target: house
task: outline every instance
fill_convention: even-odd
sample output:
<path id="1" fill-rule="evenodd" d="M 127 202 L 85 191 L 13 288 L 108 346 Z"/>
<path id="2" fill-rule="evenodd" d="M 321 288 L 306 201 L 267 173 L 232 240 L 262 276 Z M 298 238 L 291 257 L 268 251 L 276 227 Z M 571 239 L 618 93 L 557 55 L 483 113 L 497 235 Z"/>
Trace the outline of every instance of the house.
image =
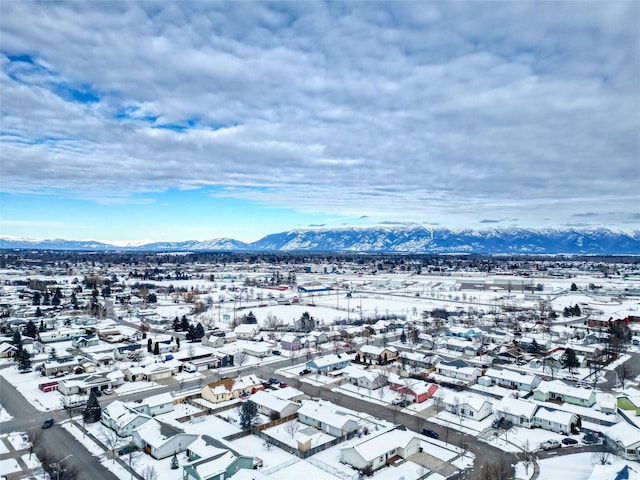
<path id="1" fill-rule="evenodd" d="M 358 419 L 347 411 L 341 409 L 337 406 L 327 402 L 320 401 L 318 402 L 309 400 L 304 402 L 298 411 L 298 421 L 302 423 L 319 429 L 326 433 L 335 437 L 341 437 L 358 429 Z"/>
<path id="2" fill-rule="evenodd" d="M 398 458 L 404 459 L 420 451 L 421 441 L 419 437 L 414 433 L 407 430 L 401 430 L 395 429 L 393 430 L 384 432 L 374 436 L 366 436 L 353 441 L 353 443 L 340 449 L 340 461 L 353 467 L 361 471 L 366 470 L 374 471 L 392 462 Z"/>
<path id="3" fill-rule="evenodd" d="M 364 363 L 385 364 L 393 360 L 398 357 L 398 350 L 394 347 L 380 347 L 372 345 L 362 345 L 356 354 L 356 360 Z"/>
<path id="4" fill-rule="evenodd" d="M 126 405 L 138 412 L 151 416 L 154 416 L 173 411 L 174 407 L 174 402 L 170 393 L 166 392 L 161 394 L 151 396 L 146 398 L 139 402 L 133 402 Z"/>
<path id="5" fill-rule="evenodd" d="M 189 462 L 183 466 L 183 480 L 222 480 L 230 478 L 242 469 L 252 469 L 254 466 L 254 457 L 244 456 L 235 451 L 223 444 L 219 441 L 207 435 L 203 435 L 190 445 L 187 451 Z"/>
<path id="6" fill-rule="evenodd" d="M 482 371 L 479 368 L 470 366 L 468 363 L 458 359 L 449 362 L 441 361 L 436 366 L 436 372 L 437 374 L 452 380 L 457 380 L 462 383 L 471 384 L 475 383 Z"/>
<path id="7" fill-rule="evenodd" d="M 63 328 L 53 331 L 47 331 L 39 333 L 39 338 L 42 343 L 49 343 L 70 340 L 77 336 L 85 335 L 86 331 L 82 329 L 78 329 Z"/>
<path id="8" fill-rule="evenodd" d="M 618 407 L 626 412 L 632 412 L 636 416 L 640 416 L 640 391 L 636 394 L 624 394 L 620 395 L 616 398 L 616 402 Z"/>
<path id="9" fill-rule="evenodd" d="M 312 372 L 317 373 L 327 372 L 337 370 L 339 370 L 351 365 L 351 360 L 346 354 L 331 354 L 318 357 L 306 362 L 306 368 Z"/>
<path id="10" fill-rule="evenodd" d="M 523 391 L 530 392 L 538 386 L 540 382 L 540 378 L 534 374 L 526 373 L 521 371 L 517 372 L 506 369 L 500 369 L 490 368 L 485 371 L 484 376 L 491 380 L 491 384 Z"/>
<path id="11" fill-rule="evenodd" d="M 260 331 L 259 325 L 255 324 L 242 324 L 235 327 L 234 332 L 238 339 L 243 339 L 248 340 L 252 339 L 257 336 Z"/>
<path id="12" fill-rule="evenodd" d="M 590 476 L 585 480 L 636 480 L 640 479 L 640 469 L 637 465 L 633 465 L 628 464 L 622 465 L 616 462 L 616 463 L 612 465 L 606 464 L 608 465 L 595 464 Z"/>
<path id="13" fill-rule="evenodd" d="M 262 381 L 254 375 L 247 375 L 249 376 L 222 379 L 204 386 L 201 390 L 201 397 L 213 403 L 219 403 L 239 398 L 242 394 L 249 394 L 262 388 Z"/>
<path id="14" fill-rule="evenodd" d="M 116 400 L 102 409 L 101 422 L 106 426 L 115 431 L 118 436 L 123 437 L 130 436 L 136 428 L 150 420 L 150 416 L 138 412 L 129 407 L 119 400 Z"/>
<path id="15" fill-rule="evenodd" d="M 316 344 L 319 345 L 328 342 L 329 340 L 327 333 L 319 331 L 314 330 L 309 333 L 309 336 L 313 336 L 315 339 Z"/>
<path id="16" fill-rule="evenodd" d="M 11 344 L 6 342 L 2 342 L 1 344 L 0 342 L 0 358 L 8 358 L 13 357 L 17 349 L 14 345 Z"/>
<path id="17" fill-rule="evenodd" d="M 398 358 L 401 364 L 408 365 L 414 369 L 412 370 L 429 369 L 436 365 L 441 359 L 438 355 L 432 354 L 427 354 L 416 352 L 401 351 Z"/>
<path id="18" fill-rule="evenodd" d="M 458 416 L 461 419 L 465 417 L 480 421 L 489 416 L 492 412 L 493 404 L 485 398 L 480 396 L 468 394 L 463 394 L 449 390 L 440 389 L 436 395 L 438 404 L 448 412 Z"/>
<path id="19" fill-rule="evenodd" d="M 76 370 L 78 367 L 83 368 L 83 364 L 88 362 L 84 357 L 75 357 L 67 355 L 68 356 L 63 356 L 53 359 L 48 359 L 38 366 L 45 376 L 50 376 L 59 373 L 70 373 Z"/>
<path id="20" fill-rule="evenodd" d="M 175 453 L 179 453 L 186 450 L 189 445 L 198 438 L 198 435 L 185 433 L 180 429 L 171 425 L 151 419 L 135 429 L 132 433 L 131 443 L 135 445 L 141 450 L 157 459 L 167 458 Z"/>
<path id="21" fill-rule="evenodd" d="M 300 350 L 302 346 L 300 338 L 296 335 L 290 334 L 286 334 L 281 338 L 280 343 L 283 350 L 293 351 Z"/>
<path id="22" fill-rule="evenodd" d="M 405 395 L 412 398 L 417 403 L 421 403 L 434 396 L 435 392 L 438 390 L 438 386 L 433 383 L 428 383 L 424 381 L 407 377 L 400 377 L 397 375 L 393 374 L 389 376 L 389 386 L 391 390 L 395 391 L 404 396 Z"/>
<path id="23" fill-rule="evenodd" d="M 595 390 L 587 389 L 570 386 L 558 381 L 541 381 L 537 388 L 533 391 L 533 399 L 539 401 L 547 401 L 564 402 L 586 407 L 590 407 L 595 404 L 596 398 Z"/>
<path id="24" fill-rule="evenodd" d="M 99 340 L 98 335 L 92 334 L 90 335 L 85 335 L 77 336 L 73 337 L 72 342 L 72 346 L 75 348 L 85 348 L 90 346 L 94 346 L 99 344 Z"/>
<path id="25" fill-rule="evenodd" d="M 579 421 L 577 415 L 570 412 L 549 409 L 544 407 L 539 407 L 534 416 L 534 425 L 550 431 L 566 434 L 572 433 L 578 426 Z"/>
<path id="26" fill-rule="evenodd" d="M 615 448 L 620 456 L 628 460 L 640 460 L 640 429 L 637 427 L 630 424 L 625 421 L 621 421 L 605 430 L 604 434 L 607 444 Z"/>
<path id="27" fill-rule="evenodd" d="M 354 385 L 370 390 L 376 389 L 385 385 L 381 382 L 381 378 L 378 371 L 373 370 L 369 370 L 355 365 L 351 365 L 344 368 L 342 374 L 344 379 Z"/>
<path id="28" fill-rule="evenodd" d="M 483 331 L 478 329 L 462 327 L 452 326 L 447 329 L 446 334 L 448 336 L 459 337 L 465 339 L 471 340 L 473 339 L 482 337 Z"/>
<path id="29" fill-rule="evenodd" d="M 61 379 L 58 384 L 58 390 L 61 394 L 66 396 L 73 395 L 83 395 L 88 394 L 93 390 L 102 390 L 114 388 L 124 383 L 124 378 L 123 373 L 117 370 L 112 372 L 102 372 L 84 376 L 77 376 Z"/>
<path id="30" fill-rule="evenodd" d="M 534 425 L 534 416 L 539 406 L 535 403 L 527 400 L 508 397 L 503 397 L 499 404 L 495 407 L 495 414 L 496 418 L 502 418 L 511 421 L 514 425 L 528 428 L 532 428 Z"/>
<path id="31" fill-rule="evenodd" d="M 293 402 L 279 398 L 269 392 L 259 390 L 251 396 L 251 401 L 256 403 L 259 413 L 265 415 L 274 420 L 292 415 L 297 412 L 300 407 L 299 405 Z"/>
<path id="32" fill-rule="evenodd" d="M 447 337 L 444 347 L 445 349 L 465 355 L 474 356 L 480 354 L 481 348 L 479 344 L 474 343 L 469 340 L 461 338 L 455 337 Z"/>
<path id="33" fill-rule="evenodd" d="M 225 338 L 214 334 L 208 334 L 203 337 L 202 341 L 202 345 L 214 348 L 219 348 L 224 346 L 225 342 Z"/>
<path id="34" fill-rule="evenodd" d="M 267 342 L 246 342 L 242 347 L 242 351 L 249 355 L 254 356 L 259 358 L 263 358 L 272 355 L 272 346 Z"/>

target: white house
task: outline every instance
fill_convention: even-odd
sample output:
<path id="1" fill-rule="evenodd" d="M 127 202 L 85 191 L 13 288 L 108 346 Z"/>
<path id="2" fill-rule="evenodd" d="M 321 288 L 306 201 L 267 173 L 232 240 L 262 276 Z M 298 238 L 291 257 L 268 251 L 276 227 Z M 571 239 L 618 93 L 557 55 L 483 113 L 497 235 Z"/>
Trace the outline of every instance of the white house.
<path id="1" fill-rule="evenodd" d="M 259 358 L 263 358 L 272 355 L 272 346 L 267 342 L 248 342 L 242 346 L 242 351 L 248 355 L 254 356 Z"/>
<path id="2" fill-rule="evenodd" d="M 617 450 L 619 455 L 628 460 L 640 460 L 640 429 L 624 421 L 622 421 L 604 431 L 605 436 L 609 445 L 613 445 Z"/>
<path id="3" fill-rule="evenodd" d="M 461 418 L 465 417 L 480 421 L 488 416 L 492 413 L 493 406 L 491 402 L 485 398 L 477 395 L 472 395 L 467 393 L 463 394 L 454 391 L 441 389 L 436 392 L 437 402 L 450 413 L 457 415 Z"/>
<path id="4" fill-rule="evenodd" d="M 330 403 L 321 401 L 317 402 L 309 400 L 303 403 L 298 412 L 298 420 L 302 423 L 319 429 L 328 434 L 339 437 L 358 429 L 358 419 L 349 413 Z"/>
<path id="5" fill-rule="evenodd" d="M 365 436 L 354 441 L 350 445 L 340 448 L 340 461 L 361 470 L 370 470 L 374 471 L 386 465 L 388 460 L 398 457 L 405 459 L 414 454 L 419 452 L 421 444 L 420 438 L 415 433 L 405 430 L 399 430 L 396 429 L 384 432 L 374 436 Z"/>
<path id="6" fill-rule="evenodd" d="M 483 376 L 490 378 L 492 384 L 523 391 L 530 392 L 538 386 L 540 382 L 540 378 L 534 374 L 523 372 L 517 372 L 506 369 L 502 369 L 488 368 Z"/>
<path id="7" fill-rule="evenodd" d="M 131 402 L 126 405 L 138 412 L 148 415 L 153 416 L 173 411 L 174 405 L 173 399 L 170 393 L 166 392 L 161 394 L 151 396 L 144 399 L 140 402 Z"/>
<path id="8" fill-rule="evenodd" d="M 534 416 L 534 425 L 535 425 L 547 430 L 559 433 L 570 434 L 577 425 L 578 421 L 578 416 L 570 412 L 548 409 L 543 407 L 539 407 Z"/>
<path id="9" fill-rule="evenodd" d="M 436 369 L 436 373 L 445 377 L 469 384 L 475 383 L 481 373 L 480 369 L 472 366 L 461 360 L 456 360 L 448 362 L 442 361 L 437 364 Z"/>
<path id="10" fill-rule="evenodd" d="M 150 416 L 138 412 L 128 407 L 122 401 L 116 400 L 102 409 L 101 422 L 106 426 L 116 432 L 118 436 L 125 437 L 131 435 L 136 428 L 150 420 Z"/>
<path id="11" fill-rule="evenodd" d="M 242 324 L 235 327 L 234 332 L 238 339 L 246 339 L 244 340 L 252 339 L 257 336 L 260 331 L 260 327 L 256 324 Z"/>
<path id="12" fill-rule="evenodd" d="M 153 457 L 157 459 L 162 459 L 186 450 L 189 445 L 198 438 L 198 435 L 185 433 L 181 430 L 175 427 L 159 421 L 152 419 L 136 428 L 132 433 L 132 443 L 142 450 L 146 451 Z"/>
<path id="13" fill-rule="evenodd" d="M 342 372 L 344 378 L 351 383 L 360 387 L 370 390 L 376 389 L 385 385 L 380 381 L 383 379 L 376 370 L 368 370 L 355 365 L 351 365 L 344 368 Z"/>
<path id="14" fill-rule="evenodd" d="M 533 399 L 539 401 L 558 400 L 569 403 L 586 407 L 590 407 L 595 404 L 596 399 L 596 395 L 594 391 L 590 389 L 579 388 L 568 385 L 558 381 L 542 381 L 534 391 Z"/>
<path id="15" fill-rule="evenodd" d="M 508 397 L 504 397 L 496 407 L 495 410 L 495 416 L 498 418 L 503 418 L 510 421 L 515 425 L 527 428 L 532 428 L 534 425 L 534 416 L 539 406 L 535 403 L 527 400 Z"/>
<path id="16" fill-rule="evenodd" d="M 251 401 L 256 403 L 259 413 L 266 415 L 273 419 L 283 418 L 293 414 L 301 407 L 296 403 L 278 398 L 269 392 L 259 390 L 251 396 Z"/>

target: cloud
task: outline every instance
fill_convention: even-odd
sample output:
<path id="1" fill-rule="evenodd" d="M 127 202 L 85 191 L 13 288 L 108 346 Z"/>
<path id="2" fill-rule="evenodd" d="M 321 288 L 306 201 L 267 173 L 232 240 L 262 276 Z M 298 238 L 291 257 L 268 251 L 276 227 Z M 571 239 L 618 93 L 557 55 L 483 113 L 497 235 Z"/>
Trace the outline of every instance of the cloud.
<path id="1" fill-rule="evenodd" d="M 541 222 L 545 216 L 558 223 L 580 216 L 575 206 L 595 214 L 638 203 L 638 192 L 619 187 L 640 176 L 639 115 L 638 2 L 503 3 L 496 9 L 482 3 L 274 3 L 228 4 L 205 2 L 113 3 L 46 2 L 36 9 L 28 2 L 3 2 L 0 6 L 2 121 L 2 191 L 33 193 L 48 191 L 77 198 L 123 202 L 170 189 L 201 189 L 206 194 L 249 199 L 272 206 L 382 221 L 393 217 L 408 222 L 496 223 L 515 216 L 525 222 Z"/>

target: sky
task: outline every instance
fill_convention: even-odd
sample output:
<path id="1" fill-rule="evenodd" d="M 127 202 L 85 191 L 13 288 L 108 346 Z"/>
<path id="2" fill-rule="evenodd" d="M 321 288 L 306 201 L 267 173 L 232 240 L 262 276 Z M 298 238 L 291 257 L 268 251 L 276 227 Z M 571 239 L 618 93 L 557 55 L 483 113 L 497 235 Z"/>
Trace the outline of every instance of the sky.
<path id="1" fill-rule="evenodd" d="M 251 243 L 268 234 L 294 229 L 387 225 L 426 225 L 453 228 L 523 228 L 606 227 L 630 232 L 640 228 L 640 1 L 498 2 L 212 2 L 40 2 L 0 1 L 0 233 L 1 237 L 87 239 L 116 243 L 233 238 Z"/>

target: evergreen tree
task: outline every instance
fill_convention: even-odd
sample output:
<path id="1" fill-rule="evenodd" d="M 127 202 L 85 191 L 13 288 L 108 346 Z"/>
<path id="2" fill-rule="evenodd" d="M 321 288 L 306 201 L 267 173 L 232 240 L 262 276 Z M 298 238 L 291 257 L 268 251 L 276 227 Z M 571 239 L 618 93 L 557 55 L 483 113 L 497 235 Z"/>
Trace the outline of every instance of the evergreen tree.
<path id="1" fill-rule="evenodd" d="M 194 341 L 196 338 L 195 328 L 193 325 L 189 325 L 187 330 L 186 339 L 189 341 Z"/>
<path id="2" fill-rule="evenodd" d="M 37 306 L 35 305 L 40 305 L 41 301 L 41 295 L 39 292 L 35 291 L 33 294 L 32 301 L 32 305 Z"/>
<path id="3" fill-rule="evenodd" d="M 159 342 L 156 342 L 154 346 L 153 354 L 155 355 L 159 355 L 160 353 L 159 346 Z"/>
<path id="4" fill-rule="evenodd" d="M 203 338 L 205 333 L 204 328 L 201 323 L 198 323 L 195 329 L 195 339 L 198 340 L 202 339 Z"/>
<path id="5" fill-rule="evenodd" d="M 96 394 L 95 390 L 92 390 L 84 410 L 83 411 L 83 418 L 85 423 L 94 423 L 100 420 L 102 410 L 98 400 Z"/>
<path id="6" fill-rule="evenodd" d="M 560 359 L 561 364 L 563 368 L 567 368 L 570 373 L 576 368 L 580 365 L 574 350 L 568 347 L 564 352 Z"/>
<path id="7" fill-rule="evenodd" d="M 243 323 L 248 324 L 257 324 L 257 319 L 251 310 L 245 317 Z"/>
<path id="8" fill-rule="evenodd" d="M 407 338 L 404 328 L 401 333 L 400 338 L 401 343 L 406 343 L 407 339 Z"/>
<path id="9" fill-rule="evenodd" d="M 32 370 L 32 364 L 31 359 L 29 353 L 25 349 L 21 349 L 17 354 L 18 370 L 22 373 Z"/>
<path id="10" fill-rule="evenodd" d="M 19 330 L 16 329 L 13 333 L 12 344 L 17 348 L 17 352 L 21 351 L 23 347 L 22 336 Z"/>
<path id="11" fill-rule="evenodd" d="M 178 347 L 178 351 L 180 348 L 180 338 L 178 337 L 175 338 L 177 349 Z"/>
<path id="12" fill-rule="evenodd" d="M 250 400 L 246 400 L 242 405 L 240 409 L 240 425 L 242 429 L 248 429 L 257 424 L 258 414 L 257 404 Z"/>
<path id="13" fill-rule="evenodd" d="M 75 290 L 74 292 L 72 292 L 70 300 L 71 303 L 77 311 L 78 307 L 79 309 L 77 297 Z"/>
<path id="14" fill-rule="evenodd" d="M 188 331 L 189 327 L 189 323 L 185 315 L 183 315 L 181 322 L 181 330 L 184 331 Z"/>
<path id="15" fill-rule="evenodd" d="M 172 325 L 172 329 L 177 332 L 182 330 L 181 323 L 178 317 L 179 316 L 176 316 L 173 321 Z"/>
<path id="16" fill-rule="evenodd" d="M 538 355 L 540 351 L 540 346 L 537 342 L 536 339 L 533 339 L 532 343 L 528 346 L 528 352 L 533 355 Z"/>
<path id="17" fill-rule="evenodd" d="M 24 333 L 25 331 L 25 336 L 32 338 L 36 338 L 38 334 L 38 331 L 35 325 L 32 320 L 29 320 L 26 325 L 25 328 Z"/>
<path id="18" fill-rule="evenodd" d="M 179 463 L 176 454 L 174 453 L 173 457 L 172 457 L 170 466 L 172 470 L 178 469 L 179 467 Z"/>
<path id="19" fill-rule="evenodd" d="M 147 349 L 148 353 L 151 353 L 152 351 L 152 340 L 150 337 L 147 342 Z"/>
<path id="20" fill-rule="evenodd" d="M 157 297 L 155 293 L 150 293 L 147 298 L 147 303 L 157 303 Z"/>
<path id="21" fill-rule="evenodd" d="M 55 306 L 59 306 L 61 303 L 61 298 L 57 296 L 54 295 L 54 296 L 51 301 L 51 305 Z"/>
<path id="22" fill-rule="evenodd" d="M 570 287 L 570 290 L 573 292 L 578 290 L 578 288 L 576 284 L 574 283 L 572 283 Z"/>
<path id="23" fill-rule="evenodd" d="M 42 298 L 42 305 L 50 305 L 51 303 L 51 299 L 50 295 L 48 291 L 45 291 L 45 292 Z"/>
<path id="24" fill-rule="evenodd" d="M 50 360 L 54 360 L 57 359 L 57 352 L 55 348 L 53 347 L 51 347 L 49 351 L 48 357 Z"/>
<path id="25" fill-rule="evenodd" d="M 43 316 L 44 315 L 41 310 L 39 306 L 36 309 L 35 316 L 38 317 L 38 318 Z"/>

